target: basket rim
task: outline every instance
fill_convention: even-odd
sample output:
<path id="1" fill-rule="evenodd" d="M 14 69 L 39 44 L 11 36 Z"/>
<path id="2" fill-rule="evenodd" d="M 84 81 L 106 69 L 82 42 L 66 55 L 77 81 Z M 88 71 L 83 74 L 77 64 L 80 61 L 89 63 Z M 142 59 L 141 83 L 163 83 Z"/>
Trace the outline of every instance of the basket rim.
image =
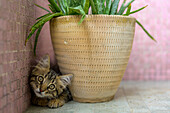
<path id="1" fill-rule="evenodd" d="M 131 19 L 135 19 L 136 21 L 136 18 L 132 16 L 128 16 L 118 15 L 110 15 L 100 14 L 98 15 L 86 15 L 86 18 L 91 17 L 100 17 L 104 18 L 109 17 L 117 18 L 121 18 L 124 19 L 122 18 Z M 66 16 L 55 17 L 51 19 L 59 19 L 70 18 L 77 17 L 81 17 L 81 15 L 64 15 Z"/>

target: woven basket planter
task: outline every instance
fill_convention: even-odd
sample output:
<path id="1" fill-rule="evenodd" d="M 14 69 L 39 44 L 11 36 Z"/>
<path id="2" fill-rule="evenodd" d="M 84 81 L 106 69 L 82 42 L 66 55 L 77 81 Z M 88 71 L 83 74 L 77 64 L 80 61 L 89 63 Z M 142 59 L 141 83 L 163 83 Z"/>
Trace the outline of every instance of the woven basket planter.
<path id="1" fill-rule="evenodd" d="M 60 70 L 64 74 L 73 73 L 74 75 L 71 87 L 70 87 L 73 98 L 75 101 L 84 102 L 100 102 L 112 100 L 117 90 L 126 69 L 129 58 L 131 51 L 134 36 L 135 28 L 135 18 L 131 17 L 120 16 L 98 15 L 87 15 L 86 18 L 81 25 L 77 25 L 81 17 L 79 16 L 66 16 L 54 18 L 50 21 L 50 29 L 53 46 Z"/>

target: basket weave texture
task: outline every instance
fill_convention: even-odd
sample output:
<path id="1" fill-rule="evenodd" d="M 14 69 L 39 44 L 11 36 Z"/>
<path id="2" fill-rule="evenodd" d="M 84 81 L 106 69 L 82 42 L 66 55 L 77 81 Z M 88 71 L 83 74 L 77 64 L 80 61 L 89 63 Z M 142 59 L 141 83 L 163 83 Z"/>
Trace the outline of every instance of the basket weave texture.
<path id="1" fill-rule="evenodd" d="M 101 102 L 111 100 L 114 96 L 117 90 L 126 69 L 129 58 L 131 51 L 134 36 L 135 28 L 135 18 L 131 17 L 120 16 L 98 15 L 87 15 L 85 19 L 82 24 L 78 25 L 78 23 L 81 17 L 79 16 L 66 16 L 54 18 L 50 21 L 50 29 L 53 46 L 60 70 L 64 74 L 71 73 L 75 74 L 74 75 L 71 86 L 70 87 L 73 98 L 75 101 L 84 102 Z"/>

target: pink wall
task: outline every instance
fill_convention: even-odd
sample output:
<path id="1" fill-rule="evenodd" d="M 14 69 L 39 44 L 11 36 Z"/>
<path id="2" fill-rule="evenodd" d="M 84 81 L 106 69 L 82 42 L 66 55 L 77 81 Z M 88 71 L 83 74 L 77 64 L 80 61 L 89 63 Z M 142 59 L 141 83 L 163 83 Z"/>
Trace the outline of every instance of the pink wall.
<path id="1" fill-rule="evenodd" d="M 31 62 L 33 59 L 33 57 L 31 45 L 31 40 L 28 45 L 29 46 L 24 47 L 24 42 L 25 38 L 30 26 L 33 22 L 34 21 L 35 9 L 33 6 L 33 1 L 29 1 L 25 0 L 21 1 L 15 0 L 1 0 L 0 3 L 0 113 L 22 113 L 30 104 L 30 97 L 31 97 L 29 89 L 28 81 L 29 71 L 30 73 Z"/>
<path id="2" fill-rule="evenodd" d="M 26 47 L 24 46 L 24 42 L 27 35 L 31 26 L 32 26 L 35 21 L 35 17 L 36 17 L 42 13 L 42 9 L 35 8 L 34 3 L 34 2 L 38 1 L 38 5 L 39 4 L 46 6 L 47 1 L 40 0 L 0 0 L 0 113 L 21 113 L 27 109 L 30 104 L 30 90 L 28 82 L 28 77 L 30 73 L 32 64 L 38 56 L 40 56 L 46 53 L 49 53 L 51 57 L 53 66 L 55 62 L 53 50 L 51 45 L 49 31 L 43 29 L 41 36 L 40 42 L 38 49 L 38 53 L 37 57 L 33 57 L 33 49 L 34 39 L 31 39 L 28 43 Z"/>
<path id="3" fill-rule="evenodd" d="M 170 7 L 169 0 L 137 0 L 132 5 L 133 10 L 137 9 L 146 5 L 150 5 L 148 7 L 139 13 L 133 15 L 148 29 L 148 31 L 156 38 L 157 42 L 158 43 L 156 43 L 149 39 L 149 38 L 137 24 L 136 27 L 136 33 L 132 51 L 128 66 L 124 77 L 125 80 L 170 80 L 170 28 Z"/>

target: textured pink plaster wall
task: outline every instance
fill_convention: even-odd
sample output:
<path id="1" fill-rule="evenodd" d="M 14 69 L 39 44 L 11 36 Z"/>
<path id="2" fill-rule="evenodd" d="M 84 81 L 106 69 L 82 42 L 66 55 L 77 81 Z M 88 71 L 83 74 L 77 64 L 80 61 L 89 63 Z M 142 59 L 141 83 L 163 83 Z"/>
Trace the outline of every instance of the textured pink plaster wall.
<path id="1" fill-rule="evenodd" d="M 170 7 L 169 0 L 136 0 L 132 5 L 133 9 L 132 10 L 148 5 L 148 7 L 139 13 L 133 15 L 149 30 L 149 32 L 156 38 L 157 42 L 158 43 L 156 43 L 149 39 L 149 38 L 138 25 L 136 25 L 136 29 L 135 38 L 131 55 L 128 66 L 125 73 L 124 78 L 126 80 L 170 80 L 170 28 Z"/>
<path id="2" fill-rule="evenodd" d="M 47 0 L 0 0 L 0 113 L 22 113 L 27 109 L 30 104 L 30 100 L 31 96 L 29 87 L 28 80 L 32 65 L 35 60 L 35 58 L 33 55 L 33 47 L 34 41 L 33 37 L 28 43 L 27 46 L 24 46 L 24 42 L 27 35 L 31 26 L 32 26 L 35 21 L 35 18 L 43 13 L 41 9 L 36 8 L 34 5 L 35 2 L 43 6 L 47 6 Z M 53 50 L 51 43 L 50 38 L 48 27 L 48 25 L 47 24 L 41 33 L 37 53 L 38 53 L 37 57 L 41 56 L 47 53 L 49 53 L 51 57 L 52 61 L 51 61 L 53 66 L 55 63 L 54 55 Z"/>

